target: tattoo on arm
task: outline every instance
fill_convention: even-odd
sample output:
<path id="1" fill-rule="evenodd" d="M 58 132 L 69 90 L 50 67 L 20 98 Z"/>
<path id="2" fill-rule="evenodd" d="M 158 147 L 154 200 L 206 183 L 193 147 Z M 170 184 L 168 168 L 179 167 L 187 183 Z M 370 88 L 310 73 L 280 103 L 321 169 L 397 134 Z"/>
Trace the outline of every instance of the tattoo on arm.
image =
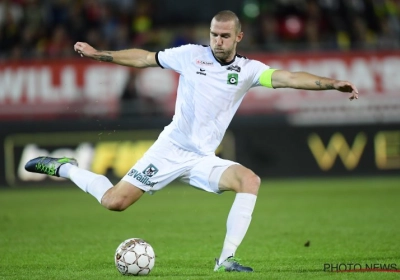
<path id="1" fill-rule="evenodd" d="M 104 62 L 112 62 L 113 60 L 113 58 L 110 52 L 104 52 L 104 54 L 96 55 L 94 55 L 94 58 L 97 60 Z"/>
<path id="2" fill-rule="evenodd" d="M 322 81 L 319 80 L 315 81 L 315 84 L 321 89 L 334 89 L 334 88 L 333 84 L 326 84 L 325 87 L 323 87 L 321 82 Z"/>

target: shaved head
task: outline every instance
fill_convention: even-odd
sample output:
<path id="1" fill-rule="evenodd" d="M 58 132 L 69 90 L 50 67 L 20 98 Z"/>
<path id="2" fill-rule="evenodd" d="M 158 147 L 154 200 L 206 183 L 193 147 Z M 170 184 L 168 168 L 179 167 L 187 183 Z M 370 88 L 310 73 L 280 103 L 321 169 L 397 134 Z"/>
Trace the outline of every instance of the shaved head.
<path id="1" fill-rule="evenodd" d="M 236 32 L 236 34 L 240 32 L 241 30 L 241 24 L 239 20 L 239 19 L 235 13 L 229 10 L 225 10 L 218 12 L 212 19 L 218 22 L 224 22 L 233 21 L 235 26 Z"/>
<path id="2" fill-rule="evenodd" d="M 241 41 L 243 37 L 243 33 L 241 30 L 241 25 L 239 20 L 235 13 L 229 10 L 225 10 L 216 14 L 213 18 L 211 22 L 210 31 L 210 46 L 215 57 L 218 61 L 225 63 L 231 61 L 235 58 L 236 52 L 236 48 L 237 44 Z"/>

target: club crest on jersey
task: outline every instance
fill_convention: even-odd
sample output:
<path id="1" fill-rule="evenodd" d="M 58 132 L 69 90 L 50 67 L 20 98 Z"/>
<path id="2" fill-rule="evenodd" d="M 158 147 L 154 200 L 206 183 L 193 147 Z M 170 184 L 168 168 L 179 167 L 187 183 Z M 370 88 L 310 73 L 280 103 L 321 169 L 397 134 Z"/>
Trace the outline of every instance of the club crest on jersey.
<path id="1" fill-rule="evenodd" d="M 152 177 L 154 175 L 159 171 L 158 168 L 157 168 L 152 164 L 150 164 L 146 169 L 141 173 L 145 174 L 148 177 Z"/>
<path id="2" fill-rule="evenodd" d="M 227 77 L 227 84 L 236 85 L 238 84 L 238 74 L 236 73 L 229 73 Z"/>

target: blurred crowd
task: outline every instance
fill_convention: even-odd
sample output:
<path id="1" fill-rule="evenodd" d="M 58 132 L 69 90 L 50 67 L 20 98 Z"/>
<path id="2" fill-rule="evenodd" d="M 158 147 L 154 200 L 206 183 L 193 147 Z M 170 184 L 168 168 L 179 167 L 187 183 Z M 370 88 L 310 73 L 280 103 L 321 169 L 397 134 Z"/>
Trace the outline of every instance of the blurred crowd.
<path id="1" fill-rule="evenodd" d="M 114 50 L 133 47 L 151 50 L 159 50 L 188 43 L 209 44 L 209 25 L 212 14 L 199 10 L 198 5 L 188 10 L 185 17 L 168 16 L 168 11 L 163 11 L 162 0 L 0 0 L 0 59 L 55 58 L 74 56 L 73 45 L 76 41 L 85 41 L 100 49 Z M 280 52 L 284 51 L 357 50 L 391 50 L 400 48 L 400 0 L 242 0 L 238 1 L 232 0 L 226 3 L 239 3 L 234 10 L 241 19 L 245 36 L 240 46 L 240 50 Z M 192 13 L 197 15 L 203 13 L 203 17 L 195 16 L 196 20 L 189 20 Z M 181 2 L 187 4 L 186 0 L 174 0 L 174 6 Z"/>

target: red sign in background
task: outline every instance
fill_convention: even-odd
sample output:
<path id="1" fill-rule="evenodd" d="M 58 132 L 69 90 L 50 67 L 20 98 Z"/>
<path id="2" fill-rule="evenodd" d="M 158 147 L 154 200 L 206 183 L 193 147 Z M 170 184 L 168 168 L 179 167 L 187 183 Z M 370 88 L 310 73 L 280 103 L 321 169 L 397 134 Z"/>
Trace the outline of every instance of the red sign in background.
<path id="1" fill-rule="evenodd" d="M 138 70 L 126 67 L 80 59 L 74 60 L 44 61 L 13 63 L 7 63 L 0 66 L 0 119 L 36 117 L 45 117 L 95 115 L 113 116 L 118 114 L 120 99 L 129 82 L 134 78 L 134 85 L 138 95 L 157 100 L 167 114 L 173 115 L 176 92 L 179 76 L 174 71 L 157 68 L 150 68 Z M 350 52 L 348 53 L 312 53 L 271 55 L 267 54 L 246 54 L 248 58 L 260 60 L 273 68 L 295 71 L 306 71 L 321 76 L 350 81 L 356 85 L 360 94 L 360 99 L 355 102 L 348 102 L 348 94 L 335 91 L 309 91 L 290 89 L 269 89 L 261 87 L 251 89 L 246 96 L 237 114 L 285 114 L 293 124 L 338 123 L 361 122 L 365 123 L 376 122 L 395 122 L 400 120 L 400 80 L 397 75 L 400 71 L 400 52 Z"/>

